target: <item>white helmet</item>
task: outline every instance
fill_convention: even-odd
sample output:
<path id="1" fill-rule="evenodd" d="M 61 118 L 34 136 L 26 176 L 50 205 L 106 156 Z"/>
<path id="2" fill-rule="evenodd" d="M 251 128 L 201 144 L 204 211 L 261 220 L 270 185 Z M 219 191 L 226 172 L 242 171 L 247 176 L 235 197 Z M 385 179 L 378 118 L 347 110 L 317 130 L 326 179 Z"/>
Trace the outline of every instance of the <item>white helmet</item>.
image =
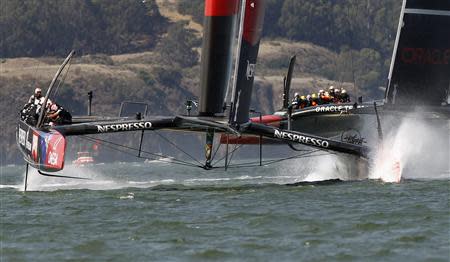
<path id="1" fill-rule="evenodd" d="M 299 95 L 299 93 L 297 92 L 295 92 L 294 97 L 300 96 Z"/>
<path id="2" fill-rule="evenodd" d="M 334 90 L 334 86 L 331 85 L 329 88 L 329 90 Z"/>
<path id="3" fill-rule="evenodd" d="M 41 88 L 35 88 L 35 89 L 34 93 L 37 94 L 38 92 L 42 92 Z"/>
<path id="4" fill-rule="evenodd" d="M 344 89 L 342 89 L 341 92 L 343 94 L 345 94 L 347 91 Z"/>

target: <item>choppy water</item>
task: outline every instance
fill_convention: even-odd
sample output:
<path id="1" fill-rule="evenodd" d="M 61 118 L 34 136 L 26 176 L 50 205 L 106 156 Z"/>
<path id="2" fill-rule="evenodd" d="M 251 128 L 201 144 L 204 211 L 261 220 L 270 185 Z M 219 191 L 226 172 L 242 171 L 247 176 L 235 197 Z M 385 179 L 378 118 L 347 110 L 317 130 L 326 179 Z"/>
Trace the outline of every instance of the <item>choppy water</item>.
<path id="1" fill-rule="evenodd" d="M 85 168 L 67 168 L 68 174 L 86 176 L 94 179 L 86 181 L 43 178 L 31 172 L 29 188 L 31 192 L 21 193 L 24 166 L 1 167 L 1 261 L 127 261 L 196 261 L 200 260 L 291 261 L 346 261 L 350 260 L 377 261 L 450 261 L 450 215 L 449 199 L 450 181 L 448 177 L 436 179 L 404 180 L 398 184 L 383 183 L 377 180 L 368 180 L 320 185 L 285 185 L 299 181 L 305 177 L 287 172 L 279 172 L 273 167 L 204 171 L 196 169 L 169 166 L 163 163 L 118 163 Z"/>

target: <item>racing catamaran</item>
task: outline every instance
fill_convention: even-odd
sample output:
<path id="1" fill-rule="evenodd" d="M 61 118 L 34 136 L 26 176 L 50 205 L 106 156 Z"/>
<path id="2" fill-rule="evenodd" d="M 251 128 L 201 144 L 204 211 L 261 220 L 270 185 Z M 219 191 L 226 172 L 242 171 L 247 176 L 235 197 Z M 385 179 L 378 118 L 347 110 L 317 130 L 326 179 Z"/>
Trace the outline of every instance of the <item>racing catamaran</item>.
<path id="1" fill-rule="evenodd" d="M 328 133 L 342 132 L 347 126 L 340 127 L 337 123 L 351 123 L 352 129 L 364 123 L 359 120 L 367 114 L 377 114 L 377 107 L 369 104 L 335 104 L 323 105 L 293 111 L 287 108 L 273 114 L 256 118 L 250 118 L 251 97 L 264 17 L 265 0 L 231 0 L 227 1 L 205 0 L 204 34 L 201 63 L 201 90 L 198 115 L 176 115 L 167 117 L 149 116 L 139 114 L 135 117 L 74 117 L 71 125 L 51 125 L 45 121 L 45 107 L 41 108 L 37 124 L 33 125 L 21 120 L 17 128 L 17 143 L 26 163 L 25 188 L 27 184 L 28 166 L 36 167 L 41 175 L 59 177 L 68 177 L 55 172 L 63 170 L 65 161 L 66 138 L 72 136 L 84 136 L 92 134 L 98 134 L 168 130 L 205 134 L 205 160 L 199 167 L 206 169 L 214 168 L 213 157 L 214 137 L 220 134 L 220 142 L 226 145 L 225 162 L 225 170 L 229 163 L 228 158 L 231 153 L 228 149 L 228 144 L 241 143 L 246 136 L 257 137 L 260 145 L 265 141 L 272 141 L 289 145 L 295 151 L 298 144 L 325 151 L 351 155 L 362 161 L 369 159 L 370 149 L 359 139 L 339 140 L 331 138 Z M 426 24 L 431 27 L 436 22 L 444 23 L 440 46 L 423 48 L 435 48 L 439 51 L 430 50 L 432 59 L 406 57 L 411 67 L 418 66 L 418 70 L 427 67 L 432 75 L 438 69 L 440 80 L 435 84 L 439 88 L 445 86 L 448 97 L 450 46 L 448 37 L 450 26 L 449 4 L 444 4 L 443 9 L 431 10 L 427 7 L 441 8 L 441 6 L 429 5 L 427 1 L 404 1 L 400 22 L 409 15 L 421 15 L 421 21 L 427 20 L 430 15 L 439 17 L 437 22 L 432 18 Z M 400 26 L 394 53 L 394 61 L 391 70 L 389 85 L 386 94 L 386 100 L 389 105 L 397 106 L 400 100 L 391 98 L 400 96 L 404 76 L 410 67 L 402 67 L 398 64 L 406 61 L 395 59 L 399 56 L 404 58 L 405 54 L 395 52 L 407 41 L 400 41 L 404 35 L 413 35 L 408 37 L 414 43 L 414 31 L 406 33 L 404 26 Z M 52 80 L 45 97 L 44 105 L 51 94 L 57 79 L 74 54 L 73 50 L 65 60 Z M 293 64 L 291 62 L 290 75 L 285 83 L 285 98 L 289 93 L 289 85 Z M 141 155 L 142 135 L 137 155 Z M 429 67 L 430 63 L 439 61 L 439 65 Z M 330 118 L 341 121 L 330 122 Z M 434 55 L 441 57 L 433 60 Z M 353 121 L 342 120 L 343 117 Z M 412 2 L 413 7 L 406 3 Z"/>

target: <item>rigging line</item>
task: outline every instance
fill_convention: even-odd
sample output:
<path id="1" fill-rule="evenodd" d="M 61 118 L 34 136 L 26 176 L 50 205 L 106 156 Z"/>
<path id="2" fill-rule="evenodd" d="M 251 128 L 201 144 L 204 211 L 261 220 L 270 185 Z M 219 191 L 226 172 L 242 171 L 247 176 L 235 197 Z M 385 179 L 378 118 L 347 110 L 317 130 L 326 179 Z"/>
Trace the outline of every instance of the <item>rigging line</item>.
<path id="1" fill-rule="evenodd" d="M 65 73 L 64 74 L 60 82 L 59 82 L 53 95 L 54 99 L 58 98 L 57 97 L 58 92 L 60 87 L 62 83 L 64 83 L 66 76 L 67 76 L 70 69 L 70 67 L 72 63 L 70 61 L 69 63 Z"/>
<path id="2" fill-rule="evenodd" d="M 231 155 L 228 166 L 230 165 L 233 153 L 242 147 L 243 147 L 243 144 L 241 144 L 241 145 L 237 147 L 235 144 L 234 149 L 227 155 Z M 220 162 L 225 158 L 226 158 L 226 155 L 216 161 L 213 165 L 213 166 Z"/>
<path id="3" fill-rule="evenodd" d="M 292 159 L 299 159 L 312 157 L 316 157 L 324 155 L 330 155 L 328 154 L 311 155 L 313 154 L 311 153 L 308 155 L 306 154 L 285 158 L 274 160 L 268 160 L 264 162 L 263 161 L 263 165 L 267 166 L 275 164 L 279 162 L 280 162 Z M 254 161 L 256 162 L 253 162 L 238 164 L 232 166 L 229 168 L 237 168 L 254 167 L 259 166 L 259 161 Z"/>
<path id="4" fill-rule="evenodd" d="M 113 145 L 117 147 L 120 147 L 135 151 L 138 151 L 138 149 L 131 147 L 119 144 L 109 141 L 101 139 L 89 137 L 90 136 L 80 136 L 80 138 L 88 140 L 92 142 L 98 141 L 102 142 L 102 144 L 112 149 L 138 158 L 145 159 L 147 158 L 137 156 L 127 151 L 123 150 L 121 150 L 112 146 Z M 194 164 L 190 163 L 189 162 L 177 159 L 172 159 L 171 163 L 188 166 L 195 167 L 201 167 Z M 146 151 L 140 151 L 146 154 L 157 156 L 162 156 L 157 154 L 156 154 Z"/>
<path id="5" fill-rule="evenodd" d="M 228 166 L 230 165 L 234 155 L 235 151 L 236 151 L 242 147 L 243 147 L 243 145 L 237 146 L 236 144 L 234 150 L 232 150 L 231 155 L 228 162 Z"/>
<path id="6" fill-rule="evenodd" d="M 216 149 L 212 157 L 212 159 L 213 161 L 218 151 L 222 145 L 222 143 L 219 143 L 219 145 Z M 226 157 L 226 155 L 224 156 L 220 159 L 216 161 L 213 165 L 213 166 L 222 160 Z M 230 134 L 232 133 L 227 132 L 226 134 Z"/>
<path id="7" fill-rule="evenodd" d="M 219 143 L 219 146 L 217 146 L 215 151 L 212 156 L 211 161 L 213 161 L 216 155 L 222 144 Z"/>
<path id="8" fill-rule="evenodd" d="M 127 151 L 119 149 L 120 148 L 113 147 L 109 141 L 103 141 L 106 142 L 101 144 L 111 149 L 125 154 L 130 155 L 134 157 L 142 159 L 146 159 L 146 158 L 138 156 Z M 184 161 L 174 159 L 171 163 L 179 165 L 187 166 L 192 167 L 201 167 L 187 162 L 182 162 Z M 120 147 L 121 146 L 127 148 L 126 146 L 119 145 L 115 145 Z M 129 149 L 137 151 L 137 150 L 133 148 L 129 148 Z M 149 153 L 147 152 L 143 151 L 145 152 L 143 153 Z M 100 138 L 99 141 L 101 141 Z M 91 141 L 93 141 L 92 139 Z"/>
<path id="9" fill-rule="evenodd" d="M 138 149 L 131 147 L 126 146 L 124 145 L 116 144 L 116 143 L 100 139 L 93 138 L 86 136 L 84 136 L 84 138 L 92 142 L 96 141 L 100 141 L 104 143 L 104 145 L 108 144 L 113 145 L 118 147 L 122 147 L 130 150 L 137 151 L 138 151 Z M 170 162 L 174 163 L 192 166 L 198 167 L 197 166 L 191 163 L 177 159 L 172 159 L 172 161 Z M 121 152 L 134 156 L 138 158 L 147 159 L 143 157 L 136 156 L 133 154 L 126 151 L 120 150 L 111 146 L 106 146 L 117 151 Z M 149 154 L 150 155 L 162 157 L 160 155 L 146 151 L 144 151 L 140 150 L 145 154 Z M 157 160 L 156 158 L 153 160 Z"/>
<path id="10" fill-rule="evenodd" d="M 278 162 L 295 158 L 299 158 L 299 157 L 314 153 L 322 150 L 303 150 L 299 152 L 305 152 L 291 157 L 274 160 L 266 160 L 262 162 L 263 164 L 267 165 Z M 240 144 L 237 148 L 235 145 L 235 147 L 229 154 L 233 155 L 232 154 L 239 149 L 244 146 L 244 144 Z M 225 158 L 227 156 L 223 156 L 223 157 L 217 160 L 214 164 L 214 166 Z M 253 161 L 249 163 L 242 163 L 245 164 L 253 164 Z M 230 156 L 230 164 L 231 162 L 232 156 L 231 158 Z M 254 163 L 260 163 L 259 162 L 259 161 L 255 162 Z M 235 164 L 238 165 L 243 165 L 241 164 Z M 227 165 L 230 166 L 230 165 L 231 164 Z"/>
<path id="11" fill-rule="evenodd" d="M 258 161 L 250 162 L 242 163 L 234 165 L 232 166 L 243 166 L 245 167 L 247 165 L 252 165 L 257 163 L 259 167 L 259 163 L 260 163 L 258 159 Z M 234 149 L 233 152 L 237 150 L 241 147 L 242 147 L 242 145 L 239 147 Z M 215 163 L 216 164 L 222 160 L 223 158 L 219 160 Z M 264 161 L 262 162 L 264 163 L 268 160 Z M 229 164 L 228 166 L 230 166 Z"/>
<path id="12" fill-rule="evenodd" d="M 300 155 L 292 157 L 286 158 L 278 159 L 274 161 L 268 160 L 264 162 L 262 163 L 267 166 L 270 165 L 275 164 L 275 163 L 284 161 L 297 158 L 299 159 L 311 157 L 315 157 L 325 155 L 330 155 L 323 153 L 325 154 L 313 155 L 308 155 L 300 156 Z M 243 163 L 234 165 L 229 168 L 239 168 L 254 167 L 258 167 L 259 165 L 259 161 L 255 161 L 253 162 Z"/>
<path id="13" fill-rule="evenodd" d="M 180 151 L 196 162 L 201 166 L 204 166 L 201 162 L 191 155 L 179 147 L 174 143 L 172 142 L 164 136 L 155 130 L 152 132 L 154 132 L 163 139 L 170 144 L 176 149 Z"/>
<path id="14" fill-rule="evenodd" d="M 97 142 L 99 141 L 105 145 L 110 144 L 108 145 L 113 145 L 115 146 L 124 148 L 135 151 L 138 151 L 138 149 L 124 145 L 118 144 L 107 140 L 96 138 L 91 137 L 87 136 L 80 136 L 80 138 L 85 139 L 92 142 Z M 132 153 L 126 152 L 130 154 Z"/>

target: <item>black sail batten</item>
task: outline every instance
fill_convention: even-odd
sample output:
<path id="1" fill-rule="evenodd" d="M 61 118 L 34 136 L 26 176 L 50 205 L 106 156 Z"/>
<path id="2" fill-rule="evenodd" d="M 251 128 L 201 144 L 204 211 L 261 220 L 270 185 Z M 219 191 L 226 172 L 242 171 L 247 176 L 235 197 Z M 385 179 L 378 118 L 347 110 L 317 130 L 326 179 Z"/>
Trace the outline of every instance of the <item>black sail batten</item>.
<path id="1" fill-rule="evenodd" d="M 387 105 L 398 106 L 440 106 L 448 100 L 448 94 L 450 86 L 450 1 L 446 0 L 441 1 L 417 0 L 404 0 L 394 52 L 385 99 Z"/>
<path id="2" fill-rule="evenodd" d="M 237 125 L 245 123 L 249 121 L 249 115 L 252 92 L 255 74 L 256 64 L 262 32 L 263 26 L 266 3 L 265 0 L 247 0 L 246 3 L 245 10 L 243 34 L 240 49 L 238 69 L 235 91 L 233 89 L 232 106 L 230 114 L 230 123 Z"/>

